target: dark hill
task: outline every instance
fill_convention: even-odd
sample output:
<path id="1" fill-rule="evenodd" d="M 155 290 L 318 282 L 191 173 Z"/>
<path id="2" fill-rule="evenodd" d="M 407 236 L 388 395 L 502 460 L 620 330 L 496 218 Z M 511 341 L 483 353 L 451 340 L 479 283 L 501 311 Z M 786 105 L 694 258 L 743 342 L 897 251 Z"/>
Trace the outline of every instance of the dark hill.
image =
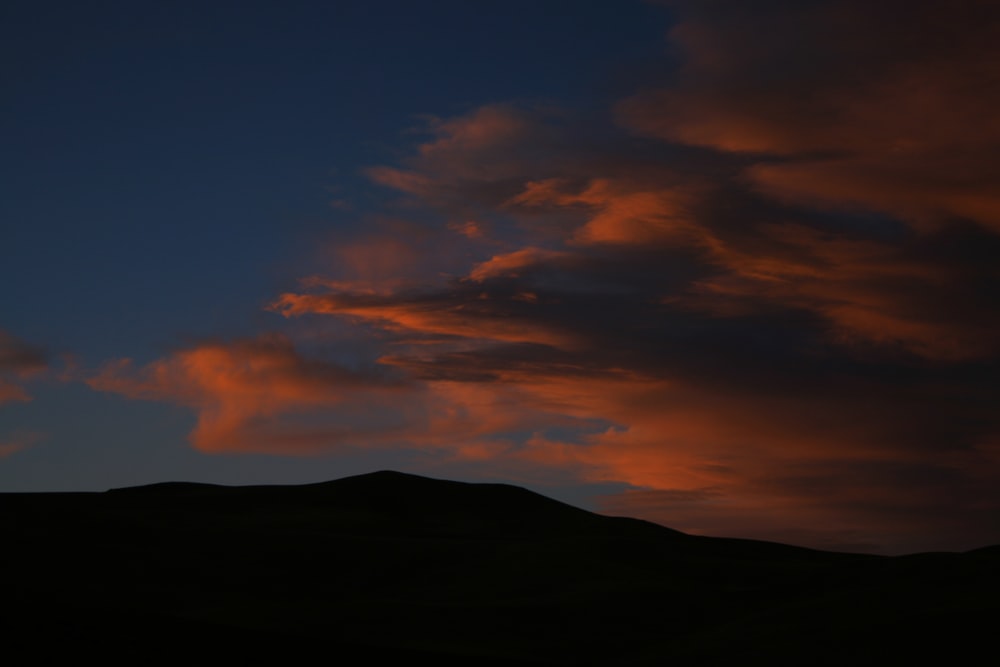
<path id="1" fill-rule="evenodd" d="M 334 661 L 432 661 L 437 664 L 688 664 L 895 664 L 919 657 L 953 661 L 986 647 L 1000 614 L 1000 554 L 997 549 L 895 558 L 829 553 L 770 543 L 691 536 L 642 521 L 596 515 L 512 485 L 450 482 L 387 471 L 310 485 L 233 487 L 173 482 L 99 493 L 0 494 L 0 512 L 5 538 L 0 560 L 7 656 L 29 651 L 32 662 L 91 655 L 115 663 L 304 662 L 317 652 Z"/>
<path id="2" fill-rule="evenodd" d="M 305 513 L 324 520 L 328 527 L 355 533 L 380 533 L 387 529 L 418 535 L 466 537 L 608 532 L 615 533 L 639 530 L 663 532 L 676 532 L 648 523 L 639 529 L 637 520 L 605 518 L 515 486 L 503 484 L 475 484 L 433 479 L 392 471 L 381 471 L 322 483 L 297 486 L 253 486 L 235 487 L 171 482 L 109 491 L 105 507 L 171 510 L 198 507 L 203 511 L 253 513 Z"/>

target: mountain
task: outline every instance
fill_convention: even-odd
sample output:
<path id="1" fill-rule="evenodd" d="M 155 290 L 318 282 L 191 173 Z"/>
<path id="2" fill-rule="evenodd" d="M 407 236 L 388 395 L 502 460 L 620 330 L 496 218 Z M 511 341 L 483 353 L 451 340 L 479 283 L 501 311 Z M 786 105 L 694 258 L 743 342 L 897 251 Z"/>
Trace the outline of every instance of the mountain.
<path id="1" fill-rule="evenodd" d="M 5 538 L 0 560 L 6 655 L 30 654 L 33 662 L 91 655 L 113 663 L 280 661 L 293 664 L 315 659 L 366 661 L 428 660 L 438 664 L 732 664 L 895 664 L 920 658 L 954 661 L 990 648 L 1000 613 L 1000 547 L 959 554 L 921 554 L 896 558 L 824 552 L 772 543 L 692 536 L 640 520 L 596 515 L 515 486 L 453 482 L 385 471 L 310 485 L 233 487 L 175 482 L 96 493 L 0 494 L 0 519 Z"/>

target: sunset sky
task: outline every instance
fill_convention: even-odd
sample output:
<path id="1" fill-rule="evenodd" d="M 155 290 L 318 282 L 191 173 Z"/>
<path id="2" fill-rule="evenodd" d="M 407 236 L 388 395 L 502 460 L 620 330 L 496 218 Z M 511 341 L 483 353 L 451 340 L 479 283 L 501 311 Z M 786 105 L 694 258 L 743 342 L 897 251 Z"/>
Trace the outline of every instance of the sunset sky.
<path id="1" fill-rule="evenodd" d="M 313 482 L 387 468 L 444 478 L 515 483 L 595 511 L 646 518 L 691 533 L 767 539 L 824 548 L 892 553 L 970 549 L 1000 541 L 1000 7 L 994 0 L 680 0 L 652 3 L 628 0 L 53 2 L 14 0 L 0 8 L 2 96 L 0 287 L 0 491 L 96 490 L 171 480 L 240 484 Z"/>

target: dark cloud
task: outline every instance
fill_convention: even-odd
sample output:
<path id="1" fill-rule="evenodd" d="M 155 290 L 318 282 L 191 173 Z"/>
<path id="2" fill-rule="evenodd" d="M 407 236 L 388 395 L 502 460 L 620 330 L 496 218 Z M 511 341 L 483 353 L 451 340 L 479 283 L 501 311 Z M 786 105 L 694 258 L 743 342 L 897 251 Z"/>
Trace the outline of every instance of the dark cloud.
<path id="1" fill-rule="evenodd" d="M 937 2 L 865 2 L 858 0 L 756 3 L 688 1 L 672 2 L 681 21 L 672 33 L 686 60 L 676 86 L 641 94 L 621 105 L 622 118 L 635 128 L 661 138 L 733 152 L 745 152 L 775 156 L 748 169 L 747 176 L 764 192 L 793 201 L 843 208 L 869 207 L 897 215 L 918 226 L 938 225 L 954 218 L 968 218 L 995 230 L 1000 226 L 1000 204 L 994 182 L 1000 138 L 1000 121 L 994 111 L 1000 101 L 1000 12 L 995 2 L 975 0 L 945 4 Z"/>

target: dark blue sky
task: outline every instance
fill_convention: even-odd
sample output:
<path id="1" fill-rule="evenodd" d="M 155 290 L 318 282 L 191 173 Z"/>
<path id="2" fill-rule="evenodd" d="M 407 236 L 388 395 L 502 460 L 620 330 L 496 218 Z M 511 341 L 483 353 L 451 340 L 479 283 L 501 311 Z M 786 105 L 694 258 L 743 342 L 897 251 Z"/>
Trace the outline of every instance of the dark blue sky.
<path id="1" fill-rule="evenodd" d="M 260 308 L 301 277 L 314 258 L 310 249 L 335 231 L 360 225 L 387 194 L 362 176 L 362 169 L 398 158 L 428 116 L 449 117 L 500 100 L 582 106 L 601 111 L 637 71 L 660 59 L 668 26 L 664 9 L 639 3 L 561 1 L 501 2 L 362 0 L 330 2 L 9 2 L 0 11 L 0 47 L 4 93 L 0 174 L 6 190 L 0 208 L 3 232 L 0 248 L 1 328 L 49 351 L 90 369 L 113 357 L 148 361 L 191 337 L 248 335 L 274 327 L 281 318 Z M 176 477 L 238 481 L 312 479 L 339 474 L 343 462 L 330 462 L 318 473 L 314 461 L 213 462 L 174 448 L 190 427 L 190 416 L 168 406 L 133 403 L 108 394 L 94 395 L 80 386 L 41 383 L 31 403 L 0 411 L 6 431 L 46 433 L 45 444 L 0 465 L 0 485 L 5 489 L 96 489 Z"/>
<path id="2" fill-rule="evenodd" d="M 5 283 L 20 287 L 4 296 L 3 311 L 22 336 L 89 357 L 150 354 L 149 345 L 171 343 L 179 333 L 231 333 L 246 325 L 270 290 L 296 274 L 289 266 L 324 229 L 352 223 L 357 214 L 329 209 L 330 199 L 346 199 L 361 207 L 378 195 L 359 175 L 360 168 L 394 158 L 405 134 L 424 115 L 450 116 L 493 101 L 521 100 L 592 104 L 612 90 L 623 67 L 663 51 L 664 11 L 638 3 L 524 2 L 357 2 L 68 3 L 5 3 L 1 50 L 5 66 L 2 177 L 8 193 L 3 202 Z"/>
<path id="3" fill-rule="evenodd" d="M 0 490 L 92 490 L 170 480 L 240 483 L 313 482 L 387 467 L 440 477 L 514 482 L 591 508 L 649 518 L 689 532 L 767 538 L 822 547 L 884 551 L 974 547 L 1000 540 L 1000 421 L 995 377 L 1000 370 L 1000 135 L 997 69 L 1000 9 L 993 1 L 876 3 L 865 0 L 460 1 L 368 2 L 5 2 L 0 9 L 0 225 Z"/>

